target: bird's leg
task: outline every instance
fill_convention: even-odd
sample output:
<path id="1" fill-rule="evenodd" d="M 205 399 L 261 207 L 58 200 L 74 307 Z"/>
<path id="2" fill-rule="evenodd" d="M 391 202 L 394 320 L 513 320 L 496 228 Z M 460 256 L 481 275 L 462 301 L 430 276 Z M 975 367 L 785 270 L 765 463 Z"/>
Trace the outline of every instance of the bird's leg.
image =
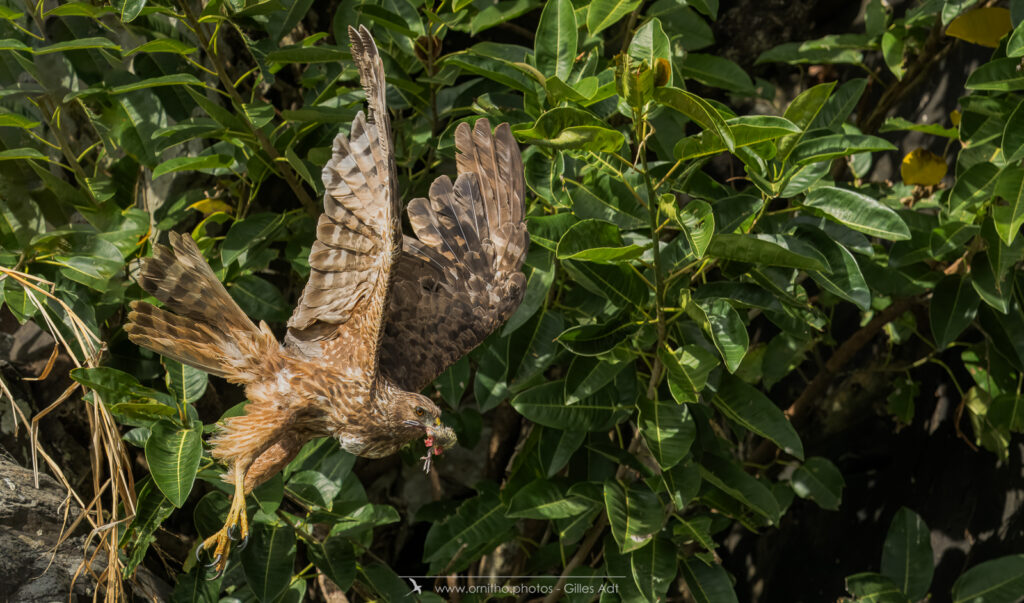
<path id="1" fill-rule="evenodd" d="M 234 493 L 224 526 L 219 531 L 202 542 L 196 552 L 197 557 L 203 549 L 212 549 L 213 561 L 210 565 L 216 568 L 218 575 L 224 571 L 232 541 L 242 540 L 241 549 L 247 544 L 249 533 L 245 499 L 245 477 L 248 463 L 236 462 L 234 466 Z"/>

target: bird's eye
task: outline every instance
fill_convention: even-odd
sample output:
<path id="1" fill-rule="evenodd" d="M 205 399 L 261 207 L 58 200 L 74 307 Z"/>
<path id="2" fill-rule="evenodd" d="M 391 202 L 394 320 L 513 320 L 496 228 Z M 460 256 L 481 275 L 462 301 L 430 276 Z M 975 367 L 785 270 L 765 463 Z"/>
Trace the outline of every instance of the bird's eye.
<path id="1" fill-rule="evenodd" d="M 425 412 L 425 411 L 422 407 L 416 406 L 415 411 L 416 416 L 420 417 L 424 416 Z"/>

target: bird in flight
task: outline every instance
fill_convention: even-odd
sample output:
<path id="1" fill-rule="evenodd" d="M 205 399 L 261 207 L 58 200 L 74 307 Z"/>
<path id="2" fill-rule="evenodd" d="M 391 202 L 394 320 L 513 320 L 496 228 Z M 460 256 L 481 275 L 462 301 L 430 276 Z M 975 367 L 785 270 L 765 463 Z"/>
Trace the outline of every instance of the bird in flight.
<path id="1" fill-rule="evenodd" d="M 153 255 L 142 262 L 138 283 L 163 305 L 133 301 L 125 329 L 133 343 L 244 386 L 248 401 L 243 415 L 229 418 L 211 440 L 213 456 L 229 468 L 224 478 L 235 485 L 226 524 L 196 550 L 212 549 L 216 570 L 224 570 L 232 541 L 248 538 L 245 495 L 280 471 L 312 437 L 334 437 L 345 450 L 362 457 L 382 458 L 421 436 L 428 446 L 425 470 L 433 456 L 456 444 L 455 432 L 441 423 L 439 407 L 418 392 L 506 320 L 523 299 L 525 276 L 519 271 L 529 243 L 524 218 L 524 183 L 521 155 L 507 123 L 493 130 L 486 119 L 460 124 L 455 132 L 457 179 L 441 176 L 430 185 L 428 198 L 412 199 L 406 209 L 414 236 L 403 235 L 389 115 L 386 108 L 384 66 L 368 29 L 349 29 L 353 55 L 367 99 L 370 115 L 357 114 L 348 136 L 340 133 L 334 140 L 332 157 L 323 169 L 324 201 L 309 259 L 311 274 L 290 319 L 282 345 L 264 322 L 255 325 L 227 293 L 189 235 L 169 233 L 170 247 L 155 244 Z"/>
<path id="2" fill-rule="evenodd" d="M 422 587 L 417 583 L 415 579 L 408 578 L 412 585 L 412 590 L 405 596 L 407 597 L 415 593 L 418 595 L 422 594 Z"/>

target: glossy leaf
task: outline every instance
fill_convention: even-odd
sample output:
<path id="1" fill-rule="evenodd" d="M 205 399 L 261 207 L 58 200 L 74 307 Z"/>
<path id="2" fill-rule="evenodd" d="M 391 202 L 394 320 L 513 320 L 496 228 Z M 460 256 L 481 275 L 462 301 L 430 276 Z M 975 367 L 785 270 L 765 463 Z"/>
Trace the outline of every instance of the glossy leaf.
<path id="1" fill-rule="evenodd" d="M 595 395 L 571 405 L 566 404 L 562 401 L 563 381 L 553 381 L 528 389 L 514 397 L 511 402 L 512 407 L 527 419 L 548 427 L 577 431 L 602 431 L 611 427 L 626 417 L 630 411 L 620 403 L 612 385 L 603 389 Z"/>
<path id="2" fill-rule="evenodd" d="M 677 572 L 677 553 L 676 548 L 667 536 L 660 534 L 646 546 L 631 553 L 630 562 L 633 578 L 639 591 L 643 594 L 646 601 L 658 601 L 663 600 Z"/>
<path id="3" fill-rule="evenodd" d="M 1024 596 L 1024 555 L 1012 555 L 984 562 L 970 568 L 959 577 L 952 587 L 952 600 L 956 603 L 1012 603 Z"/>
<path id="4" fill-rule="evenodd" d="M 590 509 L 593 505 L 587 500 L 567 495 L 565 483 L 557 483 L 545 478 L 540 478 L 531 482 L 519 490 L 511 497 L 506 513 L 507 517 L 516 518 L 547 519 L 556 519 L 576 516 Z"/>
<path id="5" fill-rule="evenodd" d="M 895 146 L 883 139 L 875 136 L 847 134 L 836 134 L 806 139 L 796 146 L 793 150 L 790 160 L 799 165 L 818 162 L 860 153 L 889 151 L 896 150 Z"/>
<path id="6" fill-rule="evenodd" d="M 842 475 L 832 462 L 822 457 L 810 457 L 794 471 L 791 481 L 794 490 L 798 496 L 815 501 L 820 507 L 830 510 L 838 510 L 842 497 L 842 492 L 845 486 L 845 482 Z"/>
<path id="7" fill-rule="evenodd" d="M 904 240 L 910 238 L 910 231 L 898 214 L 867 195 L 855 191 L 834 187 L 826 186 L 813 189 L 804 201 L 804 205 L 818 209 L 840 224 L 869 235 L 890 240 Z"/>
<path id="8" fill-rule="evenodd" d="M 640 0 L 594 0 L 588 6 L 586 23 L 589 34 L 594 35 L 613 25 L 640 5 Z"/>
<path id="9" fill-rule="evenodd" d="M 749 343 L 749 337 L 744 323 L 738 312 L 726 300 L 718 299 L 710 299 L 694 303 L 695 310 L 703 317 L 704 326 L 710 334 L 715 346 L 722 357 L 729 372 L 735 372 L 746 354 Z"/>
<path id="10" fill-rule="evenodd" d="M 770 524 L 777 523 L 781 515 L 781 510 L 775 497 L 769 489 L 764 484 L 745 472 L 737 463 L 717 457 L 707 456 L 701 460 L 699 467 L 703 479 L 760 516 Z"/>
<path id="11" fill-rule="evenodd" d="M 273 601 L 289 587 L 296 554 L 296 534 L 290 526 L 277 526 L 261 523 L 252 524 L 249 543 L 241 552 L 242 567 L 246 581 L 259 601 L 264 602 Z"/>
<path id="12" fill-rule="evenodd" d="M 721 565 L 709 565 L 694 557 L 686 557 L 680 560 L 681 575 L 685 581 L 690 593 L 697 603 L 737 603 L 738 601 L 729 575 Z"/>
<path id="13" fill-rule="evenodd" d="M 730 129 L 721 116 L 707 101 L 687 91 L 671 87 L 658 87 L 654 92 L 655 100 L 678 111 L 697 123 L 703 128 L 712 132 L 725 144 L 727 149 L 731 151 L 735 150 L 735 143 Z"/>
<path id="14" fill-rule="evenodd" d="M 145 450 L 146 457 L 154 482 L 172 504 L 180 508 L 186 500 L 192 488 L 202 453 L 202 433 L 201 426 L 186 428 L 166 420 L 159 420 L 151 426 L 151 434 L 146 443 Z"/>
<path id="15" fill-rule="evenodd" d="M 204 372 L 191 366 L 185 365 L 170 358 L 162 357 L 161 362 L 166 370 L 165 381 L 168 389 L 178 402 L 184 404 L 192 404 L 201 398 L 206 389 L 208 381 L 208 375 Z"/>
<path id="16" fill-rule="evenodd" d="M 643 253 L 644 247 L 636 244 L 624 244 L 618 227 L 612 223 L 599 220 L 581 220 L 570 227 L 559 241 L 556 250 L 556 257 L 561 260 L 568 259 L 606 263 L 614 263 L 635 259 Z"/>
<path id="17" fill-rule="evenodd" d="M 708 374 L 720 363 L 713 353 L 699 346 L 690 344 L 682 346 L 674 351 L 664 348 L 659 349 L 658 353 L 666 369 L 670 392 L 677 403 L 694 403 L 699 401 L 698 397 L 705 387 Z"/>
<path id="18" fill-rule="evenodd" d="M 974 319 L 979 301 L 978 295 L 970 285 L 969 280 L 957 275 L 948 275 L 936 285 L 930 305 L 929 315 L 932 333 L 935 340 L 936 348 L 942 349 L 949 345 Z"/>
<path id="19" fill-rule="evenodd" d="M 622 553 L 627 553 L 644 547 L 662 527 L 664 520 L 664 513 L 658 496 L 641 484 L 634 483 L 630 484 L 619 481 L 607 481 L 604 485 L 603 496 L 611 532 Z"/>
<path id="20" fill-rule="evenodd" d="M 730 419 L 745 428 L 772 441 L 785 451 L 801 459 L 803 458 L 803 447 L 798 434 L 781 410 L 777 407 L 760 391 L 738 378 L 724 375 L 723 379 L 713 400 L 717 408 Z"/>
<path id="21" fill-rule="evenodd" d="M 653 401 L 643 397 L 638 404 L 639 410 L 638 425 L 648 448 L 662 469 L 672 468 L 688 454 L 696 436 L 696 425 L 687 406 L 671 402 Z"/>
<path id="22" fill-rule="evenodd" d="M 828 269 L 827 260 L 810 245 L 798 239 L 781 235 L 757 234 L 733 234 L 721 233 L 714 236 L 708 249 L 708 255 L 724 259 L 760 264 L 810 270 L 824 271 Z"/>
<path id="23" fill-rule="evenodd" d="M 535 56 L 537 68 L 545 75 L 553 75 L 567 81 L 571 73 L 577 50 L 577 25 L 572 3 L 568 0 L 553 0 L 546 3 L 541 15 L 535 39 Z"/>
<path id="24" fill-rule="evenodd" d="M 932 548 L 930 542 L 930 530 L 919 515 L 902 506 L 894 516 L 884 543 L 881 562 L 881 572 L 888 577 L 912 600 L 919 600 L 925 598 L 931 584 L 934 568 Z"/>

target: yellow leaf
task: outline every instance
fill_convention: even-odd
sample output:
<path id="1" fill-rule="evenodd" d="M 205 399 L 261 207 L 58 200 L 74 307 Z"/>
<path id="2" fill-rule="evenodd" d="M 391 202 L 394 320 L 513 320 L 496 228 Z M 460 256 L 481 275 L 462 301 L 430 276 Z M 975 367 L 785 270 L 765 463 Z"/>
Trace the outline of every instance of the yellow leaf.
<path id="1" fill-rule="evenodd" d="M 949 117 L 951 123 L 954 128 L 959 127 L 962 115 L 959 110 L 954 109 L 954 110 L 950 112 Z"/>
<path id="2" fill-rule="evenodd" d="M 233 213 L 233 207 L 222 201 L 214 199 L 205 199 L 189 205 L 188 209 L 193 209 L 207 215 L 217 212 Z"/>
<path id="3" fill-rule="evenodd" d="M 933 186 L 938 184 L 943 179 L 947 172 L 947 164 L 943 158 L 925 149 L 917 148 L 905 156 L 901 165 L 901 176 L 904 183 L 910 185 Z"/>
<path id="4" fill-rule="evenodd" d="M 994 7 L 986 7 L 969 11 L 956 18 L 947 28 L 946 35 L 958 38 L 979 45 L 992 48 L 998 47 L 1000 39 L 1012 30 L 1010 11 L 1006 8 Z"/>

